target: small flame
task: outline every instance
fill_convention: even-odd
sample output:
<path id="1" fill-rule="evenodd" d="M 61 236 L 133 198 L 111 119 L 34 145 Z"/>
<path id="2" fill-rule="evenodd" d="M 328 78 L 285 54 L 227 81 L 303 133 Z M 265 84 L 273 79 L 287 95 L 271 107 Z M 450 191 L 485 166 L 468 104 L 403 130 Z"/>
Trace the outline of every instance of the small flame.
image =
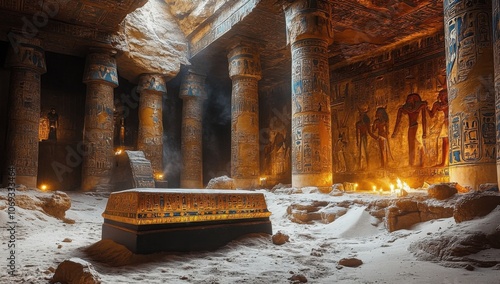
<path id="1" fill-rule="evenodd" d="M 40 188 L 42 191 L 46 191 L 48 188 L 48 186 L 44 184 L 43 183 L 40 187 Z"/>
<path id="2" fill-rule="evenodd" d="M 397 188 L 400 189 L 404 186 L 403 185 L 402 181 L 398 178 L 397 179 Z"/>
<path id="3" fill-rule="evenodd" d="M 397 196 L 401 196 L 403 192 L 403 190 L 405 191 L 409 191 L 411 189 L 409 185 L 405 182 L 401 181 L 398 177 L 397 179 L 397 186 L 394 192 Z"/>
<path id="4" fill-rule="evenodd" d="M 263 182 L 261 181 L 265 181 L 268 179 L 265 177 L 260 177 L 260 181 Z"/>
<path id="5" fill-rule="evenodd" d="M 155 179 L 158 180 L 162 180 L 163 178 L 163 174 L 155 174 Z"/>
<path id="6" fill-rule="evenodd" d="M 122 149 L 118 149 L 115 153 L 115 155 L 119 155 L 123 152 Z"/>

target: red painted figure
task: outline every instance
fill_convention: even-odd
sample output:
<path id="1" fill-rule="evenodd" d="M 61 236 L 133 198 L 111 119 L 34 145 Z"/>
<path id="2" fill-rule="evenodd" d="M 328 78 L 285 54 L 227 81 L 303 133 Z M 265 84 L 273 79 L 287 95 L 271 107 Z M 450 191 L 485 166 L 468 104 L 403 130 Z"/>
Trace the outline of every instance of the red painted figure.
<path id="1" fill-rule="evenodd" d="M 401 106 L 398 110 L 397 118 L 393 133 L 391 138 L 395 138 L 398 131 L 401 120 L 402 114 L 407 114 L 409 121 L 408 134 L 408 138 L 409 160 L 410 166 L 416 165 L 416 144 L 419 143 L 416 136 L 418 128 L 418 119 L 421 112 L 422 116 L 422 126 L 423 128 L 422 139 L 426 139 L 426 120 L 427 102 L 422 100 L 419 94 L 415 93 L 410 93 L 407 97 L 405 104 Z M 420 153 L 420 160 L 417 166 L 422 166 L 422 159 L 423 153 Z"/>
<path id="2" fill-rule="evenodd" d="M 443 112 L 444 116 L 444 120 L 441 126 L 441 130 L 439 134 L 439 138 L 441 138 L 442 142 L 441 162 L 435 166 L 441 167 L 446 165 L 448 161 L 449 143 L 448 131 L 449 127 L 449 118 L 448 120 L 449 115 L 448 96 L 447 89 L 443 89 L 438 92 L 437 100 L 433 104 L 432 108 L 428 111 L 431 118 L 433 118 L 438 111 Z"/>
<path id="3" fill-rule="evenodd" d="M 388 137 L 389 135 L 389 117 L 386 111 L 386 107 L 378 107 L 375 115 L 375 119 L 372 125 L 372 132 L 377 135 L 376 140 L 378 141 L 381 160 L 381 167 L 384 168 L 387 166 L 388 158 L 389 157 L 394 160 L 391 153 L 390 148 Z"/>

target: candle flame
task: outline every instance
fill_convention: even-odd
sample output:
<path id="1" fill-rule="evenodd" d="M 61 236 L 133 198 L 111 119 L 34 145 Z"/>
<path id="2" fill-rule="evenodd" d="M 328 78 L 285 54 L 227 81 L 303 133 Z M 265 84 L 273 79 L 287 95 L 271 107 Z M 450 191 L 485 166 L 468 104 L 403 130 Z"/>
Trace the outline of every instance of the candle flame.
<path id="1" fill-rule="evenodd" d="M 401 179 L 397 178 L 397 184 L 396 188 L 394 192 L 398 197 L 402 196 L 403 192 L 404 189 L 404 191 L 408 191 L 410 190 L 410 186 L 405 182 L 401 181 Z"/>

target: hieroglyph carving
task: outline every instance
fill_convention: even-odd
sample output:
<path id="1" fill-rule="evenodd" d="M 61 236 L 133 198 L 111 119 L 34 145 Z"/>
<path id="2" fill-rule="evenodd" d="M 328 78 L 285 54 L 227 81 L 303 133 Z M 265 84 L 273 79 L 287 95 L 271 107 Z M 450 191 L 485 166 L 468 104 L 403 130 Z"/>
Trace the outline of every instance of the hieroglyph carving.
<path id="1" fill-rule="evenodd" d="M 333 37 L 331 18 L 332 14 L 332 4 L 328 1 L 296 1 L 285 8 L 288 37 L 291 43 L 292 63 L 292 183 L 296 186 L 306 186 L 310 185 L 323 186 L 330 186 L 332 182 L 332 156 L 330 90 L 329 68 L 328 61 L 328 46 Z"/>
<path id="2" fill-rule="evenodd" d="M 202 157 L 202 109 L 203 101 L 206 97 L 205 82 L 205 76 L 195 73 L 190 70 L 185 76 L 181 85 L 180 92 L 180 96 L 183 100 L 182 129 L 181 148 L 182 156 L 181 188 L 191 187 L 200 188 L 203 186 L 202 176 L 203 172 Z"/>
<path id="3" fill-rule="evenodd" d="M 145 156 L 151 163 L 151 165 L 155 174 L 163 174 L 163 131 L 162 108 L 163 101 L 162 97 L 166 92 L 166 86 L 163 76 L 154 74 L 145 74 L 140 77 L 137 91 L 140 93 L 139 106 L 139 119 L 138 140 L 137 145 L 138 149 L 144 152 Z"/>
<path id="4" fill-rule="evenodd" d="M 41 74 L 46 72 L 44 52 L 39 46 L 39 42 L 35 39 L 29 40 L 25 38 L 25 42 L 21 43 L 17 46 L 17 53 L 11 46 L 6 61 L 6 66 L 11 68 L 10 85 L 10 101 L 9 122 L 7 143 L 7 161 L 6 166 L 15 166 L 18 176 L 26 176 L 33 177 L 36 183 L 36 178 L 38 170 L 38 153 L 40 106 L 40 94 Z M 29 186 L 36 186 L 36 184 L 26 184 Z"/>
<path id="5" fill-rule="evenodd" d="M 82 172 L 82 190 L 89 190 L 94 189 L 100 183 L 108 183 L 111 176 L 114 159 L 113 138 L 114 128 L 113 118 L 114 98 L 113 90 L 118 84 L 118 80 L 116 68 L 116 63 L 113 57 L 106 53 L 92 53 L 87 56 L 86 67 L 83 80 L 87 85 L 86 101 L 85 108 L 84 144 L 87 154 L 83 157 Z"/>
<path id="6" fill-rule="evenodd" d="M 500 1 L 493 1 L 493 42 L 494 52 L 495 74 L 494 78 L 495 94 L 496 126 L 496 158 L 497 168 L 500 167 Z"/>
<path id="7" fill-rule="evenodd" d="M 493 73 L 493 64 L 491 16 L 492 1 L 477 1 L 445 0 L 444 4 L 447 70 L 447 77 L 450 112 L 450 142 L 451 146 L 450 157 L 450 166 L 466 164 L 490 163 L 496 161 L 496 133 Z"/>
<path id="8" fill-rule="evenodd" d="M 258 185 L 258 179 L 260 174 L 259 149 L 259 124 L 258 89 L 258 82 L 261 78 L 261 72 L 260 57 L 257 49 L 250 43 L 240 42 L 228 53 L 229 69 L 229 73 L 232 80 L 232 90 L 231 111 L 232 115 L 231 142 L 231 175 L 235 180 L 237 187 L 249 188 Z"/>
<path id="9" fill-rule="evenodd" d="M 105 219 L 136 225 L 180 223 L 191 222 L 206 222 L 220 220 L 249 219 L 268 217 L 272 214 L 268 210 L 264 195 L 260 193 L 241 191 L 237 193 L 231 193 L 220 190 L 191 190 L 187 191 L 183 190 L 167 189 L 160 191 L 155 191 L 147 189 L 140 189 L 138 190 L 130 190 L 113 193 L 110 197 L 104 213 L 102 214 Z"/>
<path id="10" fill-rule="evenodd" d="M 300 0 L 285 6 L 286 20 L 288 38 L 291 44 L 292 62 L 292 183 L 296 186 L 314 185 L 319 186 L 330 186 L 332 182 L 332 157 L 330 93 L 330 86 L 328 58 L 328 46 L 332 41 L 333 37 L 332 22 L 332 3 L 323 0 L 315 1 Z"/>

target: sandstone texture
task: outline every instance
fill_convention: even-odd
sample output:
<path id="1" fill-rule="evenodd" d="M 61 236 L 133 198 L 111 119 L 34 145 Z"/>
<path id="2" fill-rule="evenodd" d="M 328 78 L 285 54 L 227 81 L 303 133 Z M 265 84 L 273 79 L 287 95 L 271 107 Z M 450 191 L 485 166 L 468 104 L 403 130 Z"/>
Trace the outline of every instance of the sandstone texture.
<path id="1" fill-rule="evenodd" d="M 55 272 L 53 277 L 50 281 L 50 283 L 67 283 L 90 284 L 97 284 L 101 283 L 100 278 L 98 274 L 95 270 L 91 264 L 79 258 L 71 258 L 60 263 Z"/>
<path id="2" fill-rule="evenodd" d="M 71 206 L 71 200 L 69 196 L 65 193 L 60 191 L 56 191 L 49 197 L 44 197 L 40 198 L 45 201 L 42 205 L 43 210 L 48 214 L 55 217 L 59 219 L 65 219 L 65 213 Z"/>
<path id="3" fill-rule="evenodd" d="M 442 183 L 440 184 L 435 184 L 430 186 L 427 190 L 430 197 L 440 200 L 444 200 L 449 198 L 456 194 L 458 192 L 456 188 L 453 184 L 446 183 Z"/>
<path id="4" fill-rule="evenodd" d="M 363 264 L 362 260 L 355 258 L 344 258 L 340 260 L 338 264 L 343 266 L 350 267 L 357 267 Z"/>
<path id="5" fill-rule="evenodd" d="M 278 245 L 282 245 L 289 241 L 289 236 L 285 234 L 280 231 L 277 232 L 277 233 L 272 236 L 272 240 L 273 244 Z"/>
<path id="6" fill-rule="evenodd" d="M 200 0 L 196 1 L 188 0 L 164 0 L 170 7 L 170 12 L 175 18 L 179 24 L 179 28 L 183 31 L 185 35 L 189 35 L 202 23 L 209 17 L 212 15 L 228 1 L 220 0 Z"/>
<path id="7" fill-rule="evenodd" d="M 235 189 L 235 186 L 234 179 L 231 178 L 227 176 L 220 176 L 222 177 L 217 177 L 210 180 L 206 188 L 209 189 Z"/>
<path id="8" fill-rule="evenodd" d="M 437 200 L 424 197 L 404 197 L 406 198 L 387 199 L 383 199 L 372 202 L 368 205 L 367 210 L 371 215 L 385 222 L 385 225 L 388 231 L 391 232 L 403 229 L 408 229 L 418 223 L 436 219 L 453 217 L 455 198 L 444 201 Z"/>
<path id="9" fill-rule="evenodd" d="M 64 192 L 59 191 L 55 191 L 50 193 L 31 190 L 20 191 L 16 196 L 16 206 L 23 209 L 28 210 L 32 210 L 42 212 L 48 215 L 64 221 L 67 223 L 73 223 L 74 221 L 66 218 L 65 213 L 71 206 L 71 200 L 69 196 Z M 0 196 L 0 201 L 3 200 L 7 201 L 7 196 Z M 3 208 L 2 202 L 0 202 L 0 208 Z"/>
<path id="10" fill-rule="evenodd" d="M 481 267 L 494 267 L 500 265 L 500 259 L 494 249 L 500 249 L 500 226 L 489 226 L 492 224 L 498 224 L 498 214 L 500 207 L 496 207 L 495 214 L 489 214 L 483 217 L 480 222 L 469 223 L 469 222 L 458 223 L 449 230 L 442 231 L 435 235 L 416 241 L 410 245 L 409 250 L 415 254 L 420 260 L 435 261 L 445 261 L 451 263 L 449 266 L 465 267 L 470 264 Z M 491 252 L 489 257 L 482 258 L 477 256 L 483 251 L 487 251 Z"/>
<path id="11" fill-rule="evenodd" d="M 313 201 L 299 204 L 294 204 L 290 205 L 287 209 L 288 218 L 293 222 L 301 224 L 309 224 L 315 221 L 318 221 L 324 223 L 330 223 L 339 217 L 345 214 L 352 203 L 344 202 L 336 203 L 332 203 L 324 201 Z"/>
<path id="12" fill-rule="evenodd" d="M 465 195 L 456 203 L 453 214 L 454 219 L 458 223 L 474 219 L 475 218 L 484 216 L 490 213 L 494 209 L 498 206 L 500 206 L 500 196 L 498 193 L 485 191 L 487 192 L 473 192 Z"/>
<path id="13" fill-rule="evenodd" d="M 175 19 L 170 13 L 170 8 L 164 1 L 158 0 L 150 0 L 142 7 L 127 15 L 121 25 L 120 29 L 114 37 L 113 42 L 114 47 L 119 51 L 116 57 L 119 75 L 125 78 L 131 82 L 136 83 L 139 75 L 145 73 L 156 73 L 164 75 L 167 79 L 175 77 L 179 71 L 181 64 L 190 65 L 188 58 L 188 48 L 186 36 L 180 31 Z"/>

